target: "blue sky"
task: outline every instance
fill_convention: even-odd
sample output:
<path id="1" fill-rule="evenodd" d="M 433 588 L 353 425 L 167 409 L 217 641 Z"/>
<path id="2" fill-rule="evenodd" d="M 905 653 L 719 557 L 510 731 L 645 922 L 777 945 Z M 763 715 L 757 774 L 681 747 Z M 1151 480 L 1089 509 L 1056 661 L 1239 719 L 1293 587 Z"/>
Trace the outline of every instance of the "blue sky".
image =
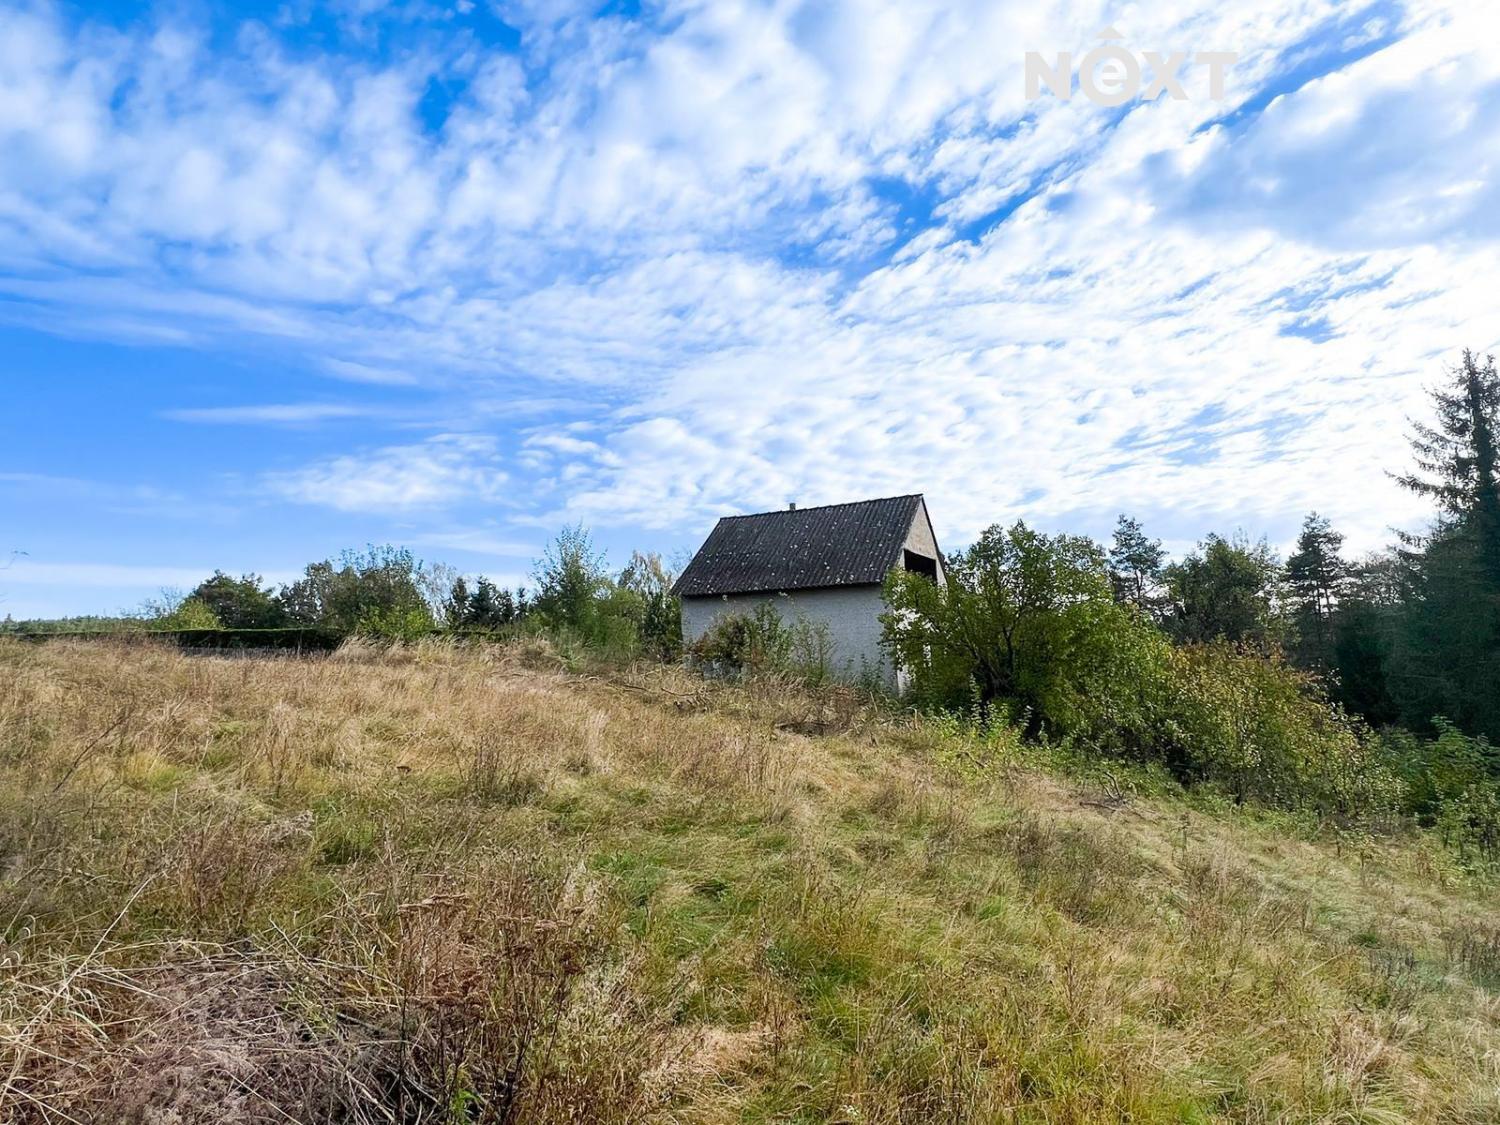
<path id="1" fill-rule="evenodd" d="M 116 610 L 220 568 L 290 579 L 307 561 L 370 542 L 404 542 L 424 556 L 515 583 L 563 523 L 585 522 L 618 563 L 633 546 L 680 555 L 723 513 L 925 491 L 942 541 L 957 545 L 996 520 L 1103 535 L 1124 510 L 1179 549 L 1209 530 L 1245 530 L 1283 544 L 1314 507 L 1369 550 L 1423 513 L 1383 475 L 1404 465 L 1403 422 L 1462 347 L 1500 351 L 1500 9 L 1463 0 L 1107 3 L 740 2 L 587 4 L 553 0 L 241 5 L 0 3 L 0 551 L 25 551 L 0 574 L 0 610 L 18 616 Z M 1181 73 L 1188 96 L 1097 107 L 1084 98 L 1025 97 L 1024 54 L 1090 51 L 1108 26 L 1130 51 L 1236 51 L 1220 102 L 1192 66 Z"/>

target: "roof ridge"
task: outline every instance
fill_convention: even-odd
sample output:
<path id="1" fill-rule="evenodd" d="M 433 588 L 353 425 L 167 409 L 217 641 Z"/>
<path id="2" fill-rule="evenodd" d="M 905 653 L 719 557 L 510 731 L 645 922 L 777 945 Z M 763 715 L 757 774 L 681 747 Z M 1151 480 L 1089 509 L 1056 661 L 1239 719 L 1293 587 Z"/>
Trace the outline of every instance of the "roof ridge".
<path id="1" fill-rule="evenodd" d="M 720 517 L 721 521 L 754 518 L 771 515 L 788 514 L 816 511 L 831 508 L 856 506 L 862 504 L 869 504 L 901 499 L 924 498 L 924 494 L 919 492 L 878 497 L 855 501 L 848 501 L 804 507 L 773 509 L 761 512 L 739 513 Z"/>

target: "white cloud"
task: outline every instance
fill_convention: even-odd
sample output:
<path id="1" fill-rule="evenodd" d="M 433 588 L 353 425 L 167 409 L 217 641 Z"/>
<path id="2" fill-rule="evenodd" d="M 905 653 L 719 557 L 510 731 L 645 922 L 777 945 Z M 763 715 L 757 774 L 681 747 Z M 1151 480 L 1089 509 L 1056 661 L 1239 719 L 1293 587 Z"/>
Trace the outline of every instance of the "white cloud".
<path id="1" fill-rule="evenodd" d="M 1002 517 L 1096 529 L 1123 508 L 1157 519 L 1168 536 L 1289 522 L 1314 505 L 1336 517 L 1361 547 L 1420 514 L 1381 474 L 1401 463 L 1404 418 L 1460 346 L 1495 347 L 1496 154 L 1500 149 L 1494 10 L 1464 3 L 1407 5 L 1393 44 L 1295 89 L 1291 67 L 1381 33 L 1338 24 L 1346 9 L 1330 0 L 1234 5 L 1188 0 L 1126 11 L 1132 47 L 1237 49 L 1231 97 L 1282 90 L 1262 115 L 1214 124 L 1232 105 L 1164 101 L 1111 115 L 1081 100 L 1026 103 L 1020 74 L 1025 50 L 1087 50 L 1114 6 L 852 1 L 811 6 L 670 3 L 642 20 L 583 21 L 576 5 L 505 4 L 526 35 L 522 58 L 427 43 L 391 62 L 284 49 L 274 33 L 248 26 L 230 57 L 169 24 L 147 34 L 74 29 L 47 12 L 0 10 L 0 315 L 58 331 L 232 346 L 275 339 L 323 373 L 358 384 L 434 387 L 464 422 L 514 430 L 521 448 L 503 468 L 497 439 L 454 435 L 337 456 L 265 478 L 281 498 L 359 512 L 434 510 L 470 501 L 511 505 L 518 519 L 683 528 L 721 511 L 924 489 L 949 541 Z M 196 421 L 309 421 L 346 408 L 312 403 L 173 412 Z M 439 132 L 423 131 L 417 105 L 435 74 L 460 89 Z"/>
<path id="2" fill-rule="evenodd" d="M 406 371 L 395 370 L 374 365 L 334 357 L 323 359 L 324 367 L 332 377 L 351 382 L 393 386 L 407 386 L 416 385 L 419 381 L 416 376 Z"/>
<path id="3" fill-rule="evenodd" d="M 176 421 L 219 424 L 304 424 L 337 419 L 367 417 L 374 413 L 370 408 L 351 404 L 327 403 L 292 403 L 248 406 L 173 409 L 163 413 L 163 417 Z"/>
<path id="4" fill-rule="evenodd" d="M 420 532 L 410 541 L 415 545 L 499 557 L 532 559 L 541 555 L 541 549 L 534 544 L 505 537 L 495 529 L 479 528 L 465 528 L 454 530 L 437 530 Z"/>
<path id="5" fill-rule="evenodd" d="M 480 435 L 440 434 L 420 444 L 383 447 L 368 453 L 334 457 L 297 470 L 267 474 L 263 479 L 267 489 L 288 500 L 353 512 L 370 512 L 441 507 L 461 502 L 499 501 L 507 476 L 499 465 L 494 439 Z"/>

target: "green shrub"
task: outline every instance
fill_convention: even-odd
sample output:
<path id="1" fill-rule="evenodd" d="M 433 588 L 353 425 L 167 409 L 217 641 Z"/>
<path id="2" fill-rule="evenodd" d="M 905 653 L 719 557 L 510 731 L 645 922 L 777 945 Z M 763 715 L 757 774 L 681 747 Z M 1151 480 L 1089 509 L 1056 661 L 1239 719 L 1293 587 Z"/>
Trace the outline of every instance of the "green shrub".
<path id="1" fill-rule="evenodd" d="M 1160 719 L 1163 752 L 1185 770 L 1189 780 L 1207 780 L 1223 786 L 1238 801 L 1252 800 L 1287 808 L 1306 807 L 1344 822 L 1394 811 L 1401 805 L 1403 785 L 1372 735 L 1327 700 L 1317 680 L 1288 666 L 1279 654 L 1262 655 L 1221 642 L 1171 651 L 1171 673 Z"/>
<path id="2" fill-rule="evenodd" d="M 176 630 L 189 629 L 218 629 L 222 623 L 211 607 L 204 601 L 196 597 L 188 597 L 168 614 L 153 623 L 157 627 Z"/>
<path id="3" fill-rule="evenodd" d="M 1429 740 L 1403 730 L 1389 730 L 1382 735 L 1382 745 L 1391 767 L 1404 781 L 1405 810 L 1423 824 L 1435 827 L 1445 843 L 1456 851 L 1461 862 L 1470 868 L 1500 864 L 1500 773 L 1500 752 L 1483 737 L 1469 737 L 1441 716 L 1432 722 L 1439 735 Z"/>
<path id="4" fill-rule="evenodd" d="M 894 570 L 886 582 L 885 645 L 899 665 L 908 672 L 918 704 L 968 715 L 980 726 L 1018 722 L 1028 736 L 1102 755 L 1162 763 L 1182 782 L 1207 782 L 1222 787 L 1233 799 L 1308 810 L 1343 822 L 1388 814 L 1401 808 L 1403 782 L 1372 735 L 1329 702 L 1319 681 L 1290 667 L 1278 653 L 1245 649 L 1220 641 L 1178 648 L 1143 614 L 1114 600 L 1105 558 L 1096 545 L 1080 537 L 1041 535 L 1019 523 L 1008 529 L 990 528 L 971 549 L 950 559 L 946 587 L 919 576 Z"/>
<path id="5" fill-rule="evenodd" d="M 1104 555 L 1092 541 L 1071 535 L 1046 536 L 1018 523 L 1007 529 L 992 526 L 973 547 L 950 557 L 945 586 L 919 575 L 893 569 L 885 585 L 884 644 L 896 664 L 907 672 L 915 702 L 926 706 L 977 712 L 982 720 L 1021 721 L 1031 736 L 1081 737 L 1116 750 L 1141 751 L 1151 734 L 1170 649 L 1165 637 L 1138 611 L 1116 603 Z"/>
<path id="6" fill-rule="evenodd" d="M 736 612 L 720 615 L 688 651 L 697 660 L 718 671 L 747 676 L 762 675 L 787 675 L 814 685 L 827 682 L 833 674 L 834 645 L 826 624 L 795 617 L 786 620 L 772 601 L 763 601 L 748 613 Z"/>

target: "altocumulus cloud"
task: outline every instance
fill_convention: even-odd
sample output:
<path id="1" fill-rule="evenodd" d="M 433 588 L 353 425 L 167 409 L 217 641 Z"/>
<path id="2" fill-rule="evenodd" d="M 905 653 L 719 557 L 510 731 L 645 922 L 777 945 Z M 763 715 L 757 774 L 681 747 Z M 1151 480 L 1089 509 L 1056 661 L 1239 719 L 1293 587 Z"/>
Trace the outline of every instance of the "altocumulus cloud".
<path id="1" fill-rule="evenodd" d="M 1500 152 L 1496 12 L 1464 0 L 1376 4 L 1355 13 L 1333 0 L 1062 4 L 834 2 L 662 4 L 590 20 L 576 6 L 508 3 L 425 21 L 407 13 L 345 11 L 339 49 L 286 25 L 247 21 L 215 35 L 212 17 L 170 16 L 125 30 L 42 7 L 0 5 L 0 315 L 52 330 L 227 349 L 288 348 L 314 378 L 432 395 L 481 431 L 345 451 L 263 477 L 277 497 L 349 511 L 419 511 L 504 500 L 521 520 L 690 528 L 720 510 L 925 488 L 953 537 L 1019 514 L 1051 526 L 1098 530 L 1122 507 L 1186 528 L 1283 523 L 1316 504 L 1368 545 L 1415 511 L 1383 478 L 1398 433 L 1446 355 L 1497 343 L 1495 154 Z M 1226 102 L 1160 100 L 1104 111 L 1083 99 L 1026 101 L 1021 71 L 1026 50 L 1084 52 L 1112 22 L 1136 49 L 1237 50 Z M 182 409 L 189 420 L 280 423 L 356 417 L 360 407 L 243 405 Z M 520 431 L 505 402 L 550 403 Z"/>

